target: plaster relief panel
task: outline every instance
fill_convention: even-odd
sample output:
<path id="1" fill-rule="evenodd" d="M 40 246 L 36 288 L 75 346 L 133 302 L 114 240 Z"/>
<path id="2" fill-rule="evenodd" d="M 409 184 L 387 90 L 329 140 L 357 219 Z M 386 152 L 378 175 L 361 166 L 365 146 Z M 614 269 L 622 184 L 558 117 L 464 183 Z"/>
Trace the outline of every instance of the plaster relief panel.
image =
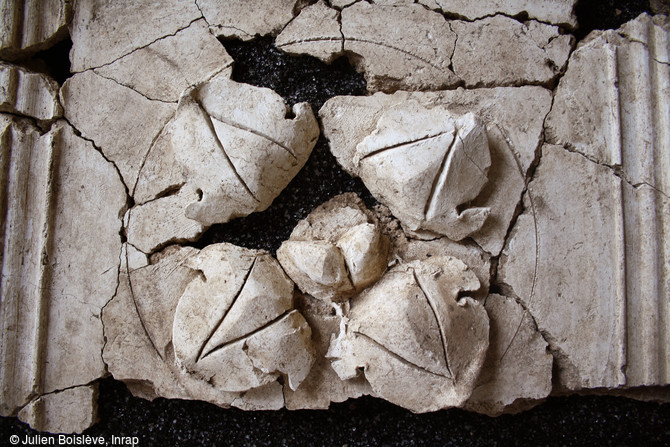
<path id="1" fill-rule="evenodd" d="M 98 378 L 111 375 L 140 397 L 199 400 L 244 410 L 315 409 L 365 395 L 382 398 L 417 413 L 457 407 L 494 416 L 531 408 L 553 392 L 601 392 L 667 400 L 669 378 L 670 202 L 668 18 L 643 15 L 615 31 L 594 32 L 574 49 L 575 0 L 445 1 L 440 0 L 118 1 L 87 0 L 42 2 L 15 0 L 0 7 L 0 195 L 2 241 L 0 297 L 0 414 L 18 417 L 38 430 L 80 432 L 95 422 Z M 340 70 L 346 60 L 366 77 L 369 96 L 331 97 L 315 117 L 308 103 L 289 104 L 273 90 L 239 82 L 223 43 L 233 52 L 256 44 L 223 41 L 276 35 L 274 53 L 310 54 Z M 291 194 L 336 194 L 334 188 L 359 191 L 370 208 L 353 192 L 334 197 L 310 212 L 285 240 L 285 221 L 267 221 L 272 243 L 250 234 L 233 234 L 278 249 L 276 254 L 221 242 L 220 227 L 198 239 L 211 226 L 265 211 L 305 166 L 319 136 L 321 126 L 336 161 L 362 184 L 325 163 L 347 185 L 325 185 Z M 63 53 L 70 25 L 72 76 L 59 83 L 37 70 L 57 70 L 40 59 Z M 320 145 L 317 164 L 330 157 Z"/>

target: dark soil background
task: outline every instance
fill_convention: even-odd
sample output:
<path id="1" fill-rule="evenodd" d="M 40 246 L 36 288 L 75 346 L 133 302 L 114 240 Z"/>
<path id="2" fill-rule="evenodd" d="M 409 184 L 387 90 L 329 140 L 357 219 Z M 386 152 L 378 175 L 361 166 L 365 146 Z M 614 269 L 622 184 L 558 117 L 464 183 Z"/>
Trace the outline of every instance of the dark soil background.
<path id="1" fill-rule="evenodd" d="M 538 407 L 520 414 L 492 418 L 456 409 L 417 415 L 381 400 L 368 397 L 333 405 L 326 411 L 306 411 L 246 412 L 235 409 L 224 409 L 202 402 L 159 399 L 152 402 L 133 397 L 122 383 L 109 378 L 100 382 L 100 422 L 85 432 L 91 435 L 139 437 L 141 446 L 198 445 L 366 446 L 393 445 L 620 445 L 660 446 L 670 445 L 670 406 L 612 397 L 588 396 L 552 397 Z M 252 248 L 263 248 L 274 253 L 282 241 L 287 239 L 295 224 L 315 207 L 334 196 L 347 191 L 357 192 L 370 207 L 375 201 L 360 180 L 352 178 L 341 170 L 330 153 L 325 139 L 321 137 L 305 167 L 267 211 L 211 228 L 194 245 L 201 247 L 216 242 L 225 241 Z M 281 94 L 290 105 L 307 100 L 316 112 L 327 99 L 336 95 L 365 95 L 365 81 L 343 58 L 328 66 L 311 57 L 287 57 L 273 47 L 271 38 L 261 38 L 249 43 L 234 41 L 221 42 L 236 61 L 233 77 L 238 81 L 271 88 Z M 615 28 L 645 11 L 649 12 L 649 2 L 640 0 L 589 0 L 580 2 L 576 8 L 581 28 L 575 33 L 579 40 L 593 29 Z M 67 39 L 21 64 L 36 70 L 47 72 L 61 83 L 69 76 L 68 53 L 72 43 Z M 0 418 L 0 446 L 8 445 L 9 435 L 25 436 L 38 433 L 14 418 Z"/>

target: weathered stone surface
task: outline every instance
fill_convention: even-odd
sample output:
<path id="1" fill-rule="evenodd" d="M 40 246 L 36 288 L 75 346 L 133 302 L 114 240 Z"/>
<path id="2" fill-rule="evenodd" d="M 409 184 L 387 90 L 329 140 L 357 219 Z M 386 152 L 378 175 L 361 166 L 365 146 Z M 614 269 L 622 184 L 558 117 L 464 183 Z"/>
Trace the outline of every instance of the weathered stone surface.
<path id="1" fill-rule="evenodd" d="M 377 220 L 365 207 L 361 200 L 352 192 L 334 198 L 317 208 L 295 227 L 288 241 L 284 242 L 277 252 L 277 256 L 281 265 L 302 291 L 322 300 L 340 301 L 348 298 L 374 283 L 386 269 L 390 241 L 381 233 Z"/>
<path id="2" fill-rule="evenodd" d="M 387 6 L 358 2 L 338 12 L 331 9 L 321 3 L 305 8 L 301 13 L 278 37 L 278 43 L 281 49 L 293 53 L 304 53 L 313 55 L 327 61 L 344 52 L 351 56 L 358 69 L 365 72 L 368 89 L 372 91 L 394 91 L 398 89 L 437 89 L 456 85 L 459 81 L 450 68 L 456 37 L 444 17 L 419 5 Z M 341 28 L 338 23 L 338 14 L 341 22 Z M 320 23 L 316 28 L 313 23 Z"/>
<path id="3" fill-rule="evenodd" d="M 0 8 L 0 59 L 12 60 L 29 55 L 43 49 L 47 48 L 59 39 L 67 35 L 67 28 L 71 15 L 71 2 L 67 0 L 55 0 L 46 2 L 41 0 L 11 0 L 3 2 Z"/>
<path id="4" fill-rule="evenodd" d="M 330 8 L 322 1 L 304 9 L 277 37 L 277 47 L 290 53 L 313 55 L 327 62 L 345 53 L 366 76 L 369 91 L 422 90 L 436 90 L 464 83 L 470 87 L 519 85 L 550 83 L 566 64 L 574 39 L 571 35 L 560 35 L 558 27 L 535 21 L 521 22 L 502 15 L 496 15 L 472 22 L 456 20 L 448 21 L 438 13 L 410 2 L 374 2 L 358 2 L 339 10 Z"/>
<path id="5" fill-rule="evenodd" d="M 122 0 L 111 2 L 104 0 L 82 0 L 75 2 L 71 31 L 73 46 L 71 52 L 71 70 L 76 73 L 92 68 L 101 67 L 168 36 L 172 36 L 185 29 L 202 16 L 195 2 L 184 2 L 180 0 L 165 0 L 157 3 L 145 0 Z"/>
<path id="6" fill-rule="evenodd" d="M 35 396 L 88 384 L 107 373 L 100 354 L 104 342 L 100 318 L 101 310 L 115 293 L 119 266 L 121 215 L 126 207 L 126 194 L 117 172 L 90 144 L 77 136 L 69 125 L 60 121 L 47 133 L 42 135 L 27 122 L 3 118 L 2 145 L 2 164 L 9 167 L 2 177 L 2 202 L 8 217 L 3 221 L 4 245 L 2 258 L 1 369 L 2 402 L 0 407 L 3 415 L 13 414 Z M 67 413 L 62 413 L 60 423 L 55 413 L 49 423 L 66 425 Z M 80 409 L 86 414 L 94 412 L 90 407 Z"/>
<path id="7" fill-rule="evenodd" d="M 620 343 L 625 345 L 626 386 L 665 384 L 670 383 L 670 335 L 666 329 L 670 320 L 670 309 L 667 304 L 670 288 L 670 274 L 668 264 L 668 192 L 670 188 L 670 140 L 667 135 L 670 124 L 670 61 L 668 39 L 669 24 L 667 18 L 660 16 L 652 18 L 644 14 L 615 31 L 594 32 L 572 56 L 566 74 L 559 83 L 553 109 L 547 119 L 548 140 L 582 154 L 588 159 L 610 169 L 620 185 L 615 196 L 607 199 L 615 211 L 617 226 L 608 234 L 602 234 L 597 244 L 604 247 L 617 243 L 616 255 L 598 262 L 611 271 L 604 278 L 615 276 L 614 290 L 607 301 L 617 308 L 622 327 L 617 335 Z M 590 277 L 591 287 L 599 287 L 598 279 Z M 588 245 L 578 252 L 590 257 Z"/>
<path id="8" fill-rule="evenodd" d="M 401 109 L 417 102 L 414 112 L 402 117 L 401 123 L 407 124 L 405 132 L 416 132 L 416 128 L 408 123 L 420 121 L 423 128 L 427 126 L 427 119 L 419 120 L 416 112 L 435 116 L 436 121 L 439 114 L 430 110 L 444 110 L 451 115 L 464 115 L 472 111 L 486 126 L 486 133 L 491 159 L 487 182 L 472 205 L 491 210 L 482 228 L 470 236 L 489 253 L 498 254 L 502 248 L 507 230 L 524 187 L 525 177 L 543 137 L 542 125 L 551 105 L 551 95 L 548 90 L 538 87 L 510 88 L 480 89 L 475 91 L 459 90 L 434 93 L 416 93 L 398 92 L 394 95 L 376 94 L 367 98 L 339 97 L 328 100 L 319 113 L 323 121 L 325 135 L 329 140 L 331 150 L 345 170 L 354 175 L 361 175 L 360 169 L 355 162 L 359 144 L 375 131 L 385 113 L 395 107 Z"/>
<path id="9" fill-rule="evenodd" d="M 62 115 L 62 109 L 57 97 L 59 87 L 57 83 L 43 74 L 30 72 L 20 67 L 8 64 L 0 63 L 0 112 L 6 112 L 35 118 L 41 125 L 46 126 Z"/>
<path id="10" fill-rule="evenodd" d="M 144 252 L 149 253 L 169 243 L 194 240 L 211 224 L 220 223 L 266 209 L 298 172 L 307 160 L 318 137 L 319 129 L 309 105 L 305 103 L 296 104 L 293 108 L 294 118 L 285 118 L 289 111 L 281 97 L 270 90 L 237 83 L 221 75 L 188 91 L 182 96 L 174 119 L 167 123 L 145 152 L 133 196 L 137 205 L 129 212 L 128 227 L 128 241 Z"/>
<path id="11" fill-rule="evenodd" d="M 180 297 L 189 281 L 196 276 L 196 272 L 182 265 L 185 260 L 198 252 L 193 248 L 172 246 L 153 256 L 152 264 L 132 269 L 128 268 L 131 250 L 124 251 L 118 289 L 114 298 L 105 308 L 102 315 L 106 340 L 102 356 L 110 372 L 117 380 L 125 380 L 133 393 L 149 399 L 159 396 L 177 398 L 190 398 L 188 392 L 180 382 L 180 376 L 174 362 L 174 352 L 171 345 L 174 310 Z"/>
<path id="12" fill-rule="evenodd" d="M 541 162 L 524 198 L 525 210 L 520 216 L 503 253 L 498 273 L 501 282 L 509 285 L 533 317 L 549 343 L 557 363 L 559 384 L 569 389 L 616 387 L 626 383 L 623 367 L 626 361 L 625 350 L 625 247 L 623 243 L 622 181 L 612 170 L 594 163 L 583 156 L 556 146 L 543 146 Z"/>
<path id="13" fill-rule="evenodd" d="M 573 11 L 577 0 L 450 0 L 419 0 L 419 3 L 423 4 L 432 9 L 439 9 L 445 13 L 459 15 L 471 20 L 483 18 L 500 13 L 510 16 L 516 16 L 522 13 L 527 13 L 529 17 L 542 22 L 547 22 L 559 25 L 566 25 L 573 28 L 577 25 L 576 17 Z"/>
<path id="14" fill-rule="evenodd" d="M 448 256 L 456 258 L 465 263 L 472 272 L 476 275 L 480 285 L 479 289 L 470 291 L 469 295 L 474 298 L 478 299 L 487 298 L 491 273 L 491 257 L 475 244 L 463 242 L 456 242 L 452 241 L 447 238 L 441 238 L 427 241 L 419 240 L 408 240 L 405 238 L 399 238 L 394 241 L 393 250 L 393 257 L 399 259 L 403 262 L 419 261 L 428 259 L 432 257 L 441 257 Z"/>
<path id="15" fill-rule="evenodd" d="M 552 373 L 553 357 L 548 351 L 547 344 L 538 331 L 531 317 L 514 299 L 492 293 L 486 300 L 485 307 L 490 320 L 489 347 L 483 367 L 474 390 L 463 408 L 494 416 L 505 413 L 522 411 L 535 405 L 548 396 L 552 389 Z"/>
<path id="16" fill-rule="evenodd" d="M 343 53 L 344 40 L 340 24 L 340 12 L 328 6 L 323 0 L 318 2 L 303 9 L 299 15 L 287 25 L 277 37 L 275 43 L 276 47 L 291 54 L 308 54 L 329 63 Z"/>
<path id="17" fill-rule="evenodd" d="M 668 41 L 670 21 L 663 16 L 650 17 L 644 14 L 617 30 L 595 32 L 572 55 L 568 69 L 558 86 L 554 106 L 547 120 L 548 142 L 568 146 L 601 163 L 611 166 L 620 166 L 626 179 L 635 184 L 646 183 L 663 191 L 666 195 L 670 194 L 670 145 L 667 126 L 670 121 L 670 45 Z"/>
<path id="18" fill-rule="evenodd" d="M 292 107 L 294 118 L 286 118 L 289 110 L 281 97 L 269 89 L 240 84 L 223 77 L 218 77 L 184 94 L 180 101 L 175 120 L 172 142 L 175 156 L 184 168 L 191 185 L 200 191 L 201 199 L 193 202 L 186 207 L 186 216 L 205 225 L 226 222 L 231 219 L 266 209 L 306 162 L 319 134 L 319 127 L 308 103 L 299 103 Z"/>
<path id="19" fill-rule="evenodd" d="M 483 306 L 471 298 L 458 298 L 460 292 L 474 291 L 480 287 L 476 276 L 458 259 L 447 257 L 438 257 L 397 266 L 391 270 L 374 286 L 353 299 L 340 333 L 332 343 L 328 353 L 334 369 L 343 380 L 352 379 L 362 372 L 376 395 L 415 412 L 424 412 L 462 405 L 471 394 L 488 348 L 489 330 L 488 318 Z"/>
<path id="20" fill-rule="evenodd" d="M 149 45 L 138 49 L 112 63 L 96 69 L 96 73 L 133 89 L 149 98 L 164 101 L 177 102 L 181 93 L 186 89 L 220 73 L 224 73 L 229 76 L 232 71 L 232 59 L 221 44 L 208 30 L 206 22 L 202 19 L 194 22 L 186 28 L 179 31 L 175 34 L 156 41 Z"/>
<path id="21" fill-rule="evenodd" d="M 307 2 L 303 0 L 275 0 L 271 2 L 264 0 L 196 0 L 195 2 L 210 27 L 211 31 L 218 36 L 232 37 L 244 40 L 249 40 L 259 35 L 276 34 L 294 17 Z"/>
<path id="22" fill-rule="evenodd" d="M 490 212 L 489 208 L 466 208 L 458 211 L 458 207 L 476 198 L 488 180 L 487 172 L 491 162 L 487 136 L 482 122 L 471 113 L 463 116 L 452 116 L 445 107 L 425 108 L 416 101 L 409 100 L 391 107 L 380 116 L 374 131 L 357 145 L 353 161 L 358 169 L 358 173 L 370 191 L 396 215 L 411 231 L 426 230 L 445 235 L 454 240 L 461 240 L 481 228 Z"/>
<path id="23" fill-rule="evenodd" d="M 40 396 L 23 408 L 18 414 L 18 418 L 29 425 L 35 430 L 53 433 L 80 433 L 97 422 L 97 409 L 98 387 L 94 385 L 81 386 Z"/>
<path id="24" fill-rule="evenodd" d="M 571 35 L 561 35 L 557 27 L 533 21 L 522 23 L 508 17 L 498 15 L 473 22 L 451 21 L 450 25 L 458 37 L 455 49 L 452 57 L 454 73 L 470 87 L 516 85 L 546 83 L 555 78 L 566 64 L 574 39 Z"/>
<path id="25" fill-rule="evenodd" d="M 176 105 L 147 99 L 139 93 L 112 80 L 104 78 L 92 71 L 87 71 L 69 78 L 62 87 L 60 95 L 65 117 L 86 138 L 92 140 L 105 156 L 117 166 L 128 189 L 132 191 L 146 155 L 153 141 L 175 112 Z"/>
<path id="26" fill-rule="evenodd" d="M 200 196 L 191 186 L 178 189 L 176 193 L 159 198 L 134 207 L 128 211 L 125 221 L 128 241 L 144 253 L 151 253 L 164 246 L 174 243 L 181 243 L 195 240 L 203 232 L 205 227 L 197 221 L 190 219 L 185 215 L 184 211 L 189 204 L 198 200 Z"/>
<path id="27" fill-rule="evenodd" d="M 266 253 L 245 249 L 228 244 L 213 244 L 186 261 L 186 266 L 200 273 L 186 287 L 176 307 L 172 336 L 177 361 L 182 368 L 224 391 L 243 392 L 275 381 L 280 373 L 288 377 L 287 385 L 294 391 L 308 374 L 314 360 L 310 327 L 298 311 L 292 310 L 293 284 L 285 275 L 277 262 Z"/>
<path id="28" fill-rule="evenodd" d="M 332 339 L 336 337 L 340 331 L 343 320 L 342 306 L 317 299 L 308 295 L 297 295 L 296 300 L 296 307 L 305 318 L 312 330 L 312 341 L 316 350 L 316 360 L 309 374 L 299 388 L 294 391 L 289 388 L 284 389 L 285 404 L 288 409 L 328 409 L 331 402 L 342 402 L 348 399 L 373 394 L 369 384 L 362 375 L 346 380 L 341 380 L 331 366 L 330 360 L 326 356 Z"/>

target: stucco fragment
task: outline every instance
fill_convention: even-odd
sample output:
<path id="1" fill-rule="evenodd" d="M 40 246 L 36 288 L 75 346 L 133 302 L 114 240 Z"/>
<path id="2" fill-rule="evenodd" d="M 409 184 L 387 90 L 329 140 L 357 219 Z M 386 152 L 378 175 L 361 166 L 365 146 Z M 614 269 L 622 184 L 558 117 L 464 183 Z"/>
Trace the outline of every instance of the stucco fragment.
<path id="1" fill-rule="evenodd" d="M 271 2 L 264 0 L 196 0 L 196 4 L 210 26 L 210 30 L 217 36 L 232 37 L 244 40 L 249 40 L 255 37 L 271 34 L 276 35 L 299 11 L 307 2 L 303 0 L 275 0 Z"/>
<path id="2" fill-rule="evenodd" d="M 324 132 L 329 141 L 331 150 L 343 168 L 353 175 L 362 176 L 355 162 L 359 144 L 374 132 L 385 113 L 394 107 L 400 110 L 418 102 L 413 108 L 415 115 L 409 114 L 401 118 L 405 123 L 421 121 L 420 126 L 425 128 L 428 123 L 419 119 L 418 112 L 431 115 L 436 119 L 438 114 L 430 110 L 446 110 L 449 115 L 458 116 L 473 112 L 486 126 L 486 133 L 491 160 L 487 175 L 488 181 L 471 205 L 492 210 L 481 228 L 470 236 L 487 252 L 497 255 L 502 248 L 505 236 L 524 187 L 526 174 L 531 165 L 543 136 L 543 121 L 549 111 L 551 103 L 551 91 L 538 87 L 479 89 L 472 91 L 462 90 L 428 93 L 416 93 L 398 92 L 393 95 L 379 94 L 364 98 L 348 97 L 336 97 L 327 101 L 319 112 L 323 122 Z M 408 125 L 404 132 L 415 132 L 414 127 Z M 404 224 L 408 232 L 410 226 Z"/>
<path id="3" fill-rule="evenodd" d="M 2 138 L 2 162 L 8 168 L 2 175 L 2 201 L 7 212 L 3 227 L 5 241 L 2 254 L 1 354 L 0 383 L 2 387 L 1 413 L 10 416 L 32 399 L 41 395 L 90 383 L 106 373 L 100 354 L 104 341 L 100 316 L 101 310 L 115 293 L 119 266 L 121 218 L 126 205 L 125 192 L 117 172 L 90 143 L 78 137 L 67 123 L 59 121 L 44 135 L 26 121 L 3 117 Z M 50 424 L 67 424 L 68 414 L 62 412 L 60 421 L 55 414 Z M 81 412 L 93 413 L 91 401 Z M 91 243 L 81 245 L 82 239 Z"/>
<path id="4" fill-rule="evenodd" d="M 296 283 L 301 290 L 319 299 L 339 301 L 346 299 L 374 283 L 386 269 L 389 246 L 388 238 L 381 233 L 377 220 L 365 207 L 360 199 L 352 192 L 334 198 L 318 207 L 305 219 L 299 222 L 293 231 L 288 241 L 284 242 L 277 252 L 278 259 L 287 273 Z"/>
<path id="5" fill-rule="evenodd" d="M 198 222 L 187 217 L 184 211 L 189 204 L 198 200 L 200 196 L 191 186 L 180 188 L 174 193 L 132 208 L 126 215 L 126 230 L 128 241 L 143 252 L 148 254 L 168 244 L 191 241 L 195 240 L 204 230 L 204 226 Z"/>
<path id="6" fill-rule="evenodd" d="M 415 240 L 407 239 L 404 235 L 393 242 L 393 257 L 405 263 L 417 260 L 419 261 L 428 259 L 432 257 L 448 256 L 456 258 L 465 263 L 472 272 L 476 275 L 480 285 L 479 289 L 470 291 L 469 295 L 474 298 L 480 300 L 488 295 L 491 271 L 491 257 L 475 244 L 463 241 L 459 242 L 452 241 L 445 237 L 431 240 Z"/>
<path id="7" fill-rule="evenodd" d="M 127 187 L 131 189 L 135 184 L 143 161 L 153 141 L 174 113 L 176 108 L 174 104 L 151 100 L 143 96 L 139 93 L 112 80 L 104 78 L 93 71 L 87 71 L 69 78 L 61 88 L 60 95 L 65 117 L 85 138 L 92 140 L 105 156 L 117 166 Z"/>
<path id="8" fill-rule="evenodd" d="M 71 38 L 73 42 L 71 53 L 71 71 L 76 73 L 108 64 L 137 50 L 188 27 L 191 23 L 202 16 L 195 3 L 178 0 L 168 0 L 157 3 L 149 1 L 123 0 L 110 2 L 106 0 L 81 0 L 74 3 L 74 14 L 71 27 Z M 146 24 L 151 24 L 151 26 L 138 26 L 138 20 Z"/>
<path id="9" fill-rule="evenodd" d="M 547 343 L 542 337 L 529 314 L 513 298 L 492 294 L 486 298 L 485 308 L 490 320 L 490 344 L 483 367 L 474 390 L 463 408 L 494 416 L 505 413 L 522 411 L 535 405 L 548 396 L 552 389 L 552 372 L 553 358 L 548 349 Z"/>
<path id="10" fill-rule="evenodd" d="M 668 134 L 670 119 L 670 63 L 668 38 L 670 27 L 667 17 L 642 15 L 617 30 L 592 33 L 572 55 L 565 75 L 558 85 L 554 106 L 547 119 L 547 138 L 606 170 L 615 176 L 618 187 L 613 196 L 598 195 L 598 202 L 606 202 L 615 214 L 617 226 L 608 234 L 598 234 L 597 249 L 588 246 L 580 247 L 583 257 L 615 245 L 616 251 L 606 262 L 600 261 L 603 278 L 617 278 L 607 302 L 618 309 L 616 313 L 620 326 L 617 343 L 623 346 L 626 382 L 627 387 L 670 383 L 670 338 L 667 329 L 670 318 L 670 308 L 667 304 L 670 288 L 670 274 L 668 266 L 668 192 L 670 188 L 670 140 Z M 598 275 L 589 277 L 589 287 L 601 287 Z"/>
<path id="11" fill-rule="evenodd" d="M 174 35 L 165 37 L 135 51 L 109 64 L 96 69 L 96 73 L 129 87 L 149 98 L 164 101 L 177 102 L 181 93 L 186 89 L 203 81 L 215 74 L 224 72 L 229 75 L 232 71 L 232 59 L 221 44 L 208 30 L 206 22 L 202 19 L 194 22 Z"/>
<path id="12" fill-rule="evenodd" d="M 328 6 L 325 1 L 321 0 L 315 4 L 305 7 L 298 16 L 287 25 L 277 37 L 275 43 L 276 47 L 291 54 L 308 54 L 318 58 L 327 63 L 331 62 L 339 55 L 343 54 L 343 47 L 344 41 L 340 24 L 340 12 Z"/>
<path id="13" fill-rule="evenodd" d="M 196 254 L 198 250 L 188 247 L 171 246 L 152 256 L 151 264 L 130 270 L 128 265 L 131 249 L 123 252 L 118 288 L 115 296 L 105 308 L 102 315 L 106 340 L 102 356 L 110 372 L 117 380 L 125 381 L 134 394 L 150 399 L 160 396 L 171 398 L 190 398 L 189 394 L 175 365 L 173 349 L 171 343 L 175 307 L 187 283 L 197 275 L 194 271 L 182 265 L 185 260 Z"/>
<path id="14" fill-rule="evenodd" d="M 318 137 L 319 129 L 309 105 L 305 103 L 296 104 L 292 109 L 294 118 L 286 118 L 289 110 L 280 96 L 268 89 L 237 83 L 222 74 L 182 94 L 175 117 L 167 123 L 146 150 L 135 187 L 131 189 L 136 205 L 129 213 L 128 226 L 128 241 L 147 254 L 172 242 L 195 240 L 210 224 L 224 223 L 234 218 L 265 210 L 299 171 L 307 160 Z"/>
<path id="15" fill-rule="evenodd" d="M 150 147 L 138 176 L 136 185 L 130 191 L 136 204 L 140 205 L 158 198 L 178 193 L 186 183 L 187 177 L 182 166 L 177 162 L 172 141 L 175 123 L 174 118 L 168 122 Z"/>
<path id="16" fill-rule="evenodd" d="M 344 51 L 356 65 L 359 70 L 365 73 L 368 89 L 372 91 L 394 91 L 398 89 L 420 90 L 425 89 L 437 89 L 456 85 L 459 81 L 450 68 L 456 37 L 444 17 L 419 5 L 384 6 L 358 2 L 338 12 L 321 3 L 303 9 L 300 15 L 277 37 L 280 49 L 291 53 L 310 54 L 326 61 L 332 60 Z M 323 25 L 319 27 L 312 26 L 315 22 Z"/>
<path id="17" fill-rule="evenodd" d="M 537 84 L 547 83 L 555 78 L 566 64 L 574 39 L 571 35 L 561 35 L 557 26 L 548 25 L 531 20 L 525 24 L 504 16 L 497 15 L 473 22 L 455 21 L 449 22 L 458 38 L 452 59 L 454 72 L 468 87 Z"/>
<path id="18" fill-rule="evenodd" d="M 459 299 L 459 293 L 479 289 L 478 279 L 460 260 L 448 257 L 437 257 L 422 261 L 415 261 L 395 267 L 371 288 L 351 300 L 351 306 L 339 335 L 331 344 L 328 355 L 337 374 L 345 380 L 356 377 L 362 372 L 376 395 L 415 412 L 424 412 L 462 405 L 471 394 L 488 348 L 489 322 L 483 306 L 471 298 L 463 297 Z"/>
<path id="19" fill-rule="evenodd" d="M 24 57 L 43 49 L 47 48 L 59 39 L 67 35 L 67 26 L 71 18 L 71 2 L 67 0 L 55 0 L 46 2 L 42 0 L 16 0 L 12 1 L 4 1 L 0 7 L 0 57 L 5 60 L 13 60 Z"/>
<path id="20" fill-rule="evenodd" d="M 547 142 L 570 147 L 603 164 L 620 167 L 627 180 L 634 184 L 647 183 L 670 196 L 670 140 L 667 135 L 670 116 L 670 22 L 665 16 L 651 17 L 644 14 L 618 29 L 592 33 L 571 57 L 568 69 L 557 87 L 554 107 L 547 119 Z"/>
<path id="21" fill-rule="evenodd" d="M 62 109 L 58 100 L 58 91 L 59 87 L 57 83 L 45 75 L 31 72 L 18 66 L 0 63 L 0 112 L 6 112 L 35 118 L 41 126 L 46 126 L 62 115 Z"/>
<path id="22" fill-rule="evenodd" d="M 277 39 L 278 48 L 293 54 L 309 54 L 328 62 L 344 53 L 365 74 L 369 91 L 422 90 L 437 90 L 464 84 L 469 87 L 545 84 L 552 82 L 565 66 L 574 40 L 571 35 L 561 34 L 558 27 L 532 20 L 524 23 L 503 15 L 494 15 L 473 21 L 447 20 L 440 14 L 408 1 L 384 2 L 357 2 L 338 10 L 329 7 L 322 1 L 305 8 L 282 32 Z"/>
<path id="23" fill-rule="evenodd" d="M 35 430 L 53 433 L 81 433 L 97 421 L 97 409 L 98 385 L 94 384 L 77 387 L 44 395 L 35 399 L 18 413 L 18 418 L 29 425 Z"/>
<path id="24" fill-rule="evenodd" d="M 621 180 L 612 170 L 594 163 L 583 156 L 557 146 L 545 145 L 540 164 L 524 198 L 525 210 L 520 216 L 503 253 L 498 273 L 500 282 L 509 285 L 534 318 L 549 343 L 556 359 L 558 378 L 562 386 L 572 389 L 621 386 L 626 380 L 622 369 L 625 363 L 625 289 L 621 286 L 624 276 L 623 214 L 621 199 L 622 189 Z"/>
<path id="25" fill-rule="evenodd" d="M 427 108 L 412 100 L 388 108 L 380 117 L 374 131 L 357 145 L 353 162 L 358 168 L 358 173 L 373 194 L 413 231 L 421 229 L 445 235 L 454 240 L 461 240 L 481 228 L 491 209 L 469 207 L 459 210 L 460 206 L 476 198 L 488 180 L 487 172 L 491 162 L 487 136 L 482 122 L 471 113 L 460 117 L 452 116 L 445 107 Z"/>
<path id="26" fill-rule="evenodd" d="M 332 402 L 342 402 L 348 399 L 373 394 L 369 384 L 362 375 L 346 380 L 342 380 L 333 369 L 329 360 L 326 356 L 331 342 L 339 333 L 344 316 L 343 309 L 347 305 L 334 304 L 306 295 L 299 294 L 296 298 L 295 306 L 304 317 L 312 330 L 312 338 L 316 351 L 316 360 L 309 374 L 297 390 L 292 390 L 288 387 L 284 387 L 285 404 L 287 409 L 327 409 Z"/>
<path id="27" fill-rule="evenodd" d="M 228 244 L 215 244 L 207 247 L 186 262 L 186 266 L 200 273 L 186 287 L 176 308 L 172 339 L 177 360 L 181 367 L 226 391 L 240 392 L 261 386 L 276 380 L 280 373 L 288 377 L 288 386 L 295 390 L 308 374 L 314 360 L 310 327 L 298 311 L 292 310 L 293 284 L 285 275 L 277 262 L 266 253 L 245 249 Z"/>
<path id="28" fill-rule="evenodd" d="M 306 162 L 319 134 L 319 128 L 309 105 L 301 102 L 292 107 L 294 118 L 286 118 L 289 110 L 281 97 L 269 89 L 240 84 L 220 76 L 185 93 L 180 100 L 172 135 L 172 142 L 177 160 L 183 167 L 191 185 L 199 190 L 200 200 L 194 200 L 186 208 L 186 216 L 206 226 L 266 209 Z"/>

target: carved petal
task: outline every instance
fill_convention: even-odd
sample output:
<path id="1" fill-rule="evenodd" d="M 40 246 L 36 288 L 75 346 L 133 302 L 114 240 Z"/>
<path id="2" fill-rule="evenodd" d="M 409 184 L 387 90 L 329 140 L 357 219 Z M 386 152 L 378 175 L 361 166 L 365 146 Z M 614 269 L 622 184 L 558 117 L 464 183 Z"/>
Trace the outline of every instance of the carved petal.
<path id="1" fill-rule="evenodd" d="M 454 240 L 461 240 L 481 228 L 489 213 L 489 208 L 469 208 L 459 213 L 458 207 L 476 198 L 486 183 L 491 160 L 485 127 L 471 112 L 455 119 L 443 106 L 428 108 L 411 99 L 390 108 L 381 116 L 374 131 L 357 145 L 354 160 L 359 169 L 359 174 L 372 193 L 388 206 L 396 216 L 413 230 L 425 229 L 445 235 Z"/>
<path id="2" fill-rule="evenodd" d="M 206 225 L 220 223 L 266 209 L 306 162 L 319 134 L 318 125 L 308 104 L 300 103 L 293 107 L 294 119 L 284 118 L 289 110 L 280 96 L 270 90 L 237 83 L 220 76 L 185 93 L 179 102 L 172 139 L 176 158 L 184 167 L 193 186 L 202 192 L 202 199 L 189 205 L 186 211 L 187 216 Z"/>
<path id="3" fill-rule="evenodd" d="M 458 298 L 459 292 L 476 290 L 480 285 L 476 277 L 460 260 L 447 256 L 440 256 L 424 261 L 416 261 L 393 268 L 376 284 L 353 300 L 346 327 L 331 344 L 328 356 L 333 359 L 333 368 L 343 380 L 356 376 L 358 368 L 363 368 L 366 378 L 377 395 L 413 411 L 422 412 L 462 405 L 472 392 L 488 347 L 488 318 L 482 305 L 470 298 Z"/>
<path id="4" fill-rule="evenodd" d="M 295 389 L 306 376 L 314 360 L 310 328 L 300 314 L 292 310 L 293 285 L 283 272 L 277 262 L 266 253 L 225 244 L 215 244 L 205 248 L 197 256 L 187 259 L 187 266 L 202 273 L 187 286 L 177 306 L 173 328 L 173 342 L 177 360 L 185 370 L 212 383 L 223 391 L 245 391 L 271 382 L 281 373 L 288 374 L 290 385 Z"/>

